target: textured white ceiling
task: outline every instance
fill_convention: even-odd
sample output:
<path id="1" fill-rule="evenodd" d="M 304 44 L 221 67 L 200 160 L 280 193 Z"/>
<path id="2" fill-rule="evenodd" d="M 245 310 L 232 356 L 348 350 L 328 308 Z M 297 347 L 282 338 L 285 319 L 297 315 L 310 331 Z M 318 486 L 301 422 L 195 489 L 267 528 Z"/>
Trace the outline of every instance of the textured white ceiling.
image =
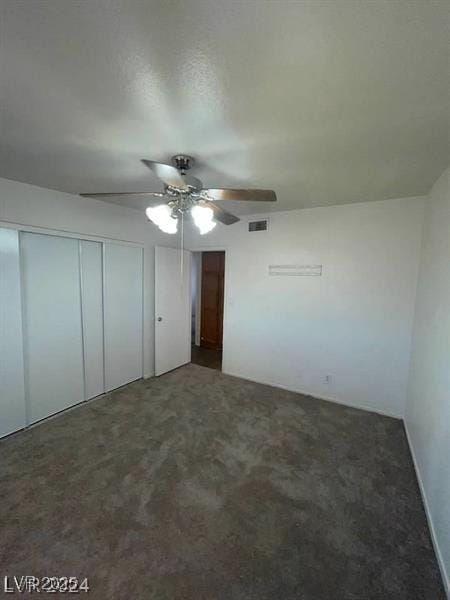
<path id="1" fill-rule="evenodd" d="M 273 188 L 278 194 L 277 210 L 424 194 L 449 162 L 448 87 L 448 2 L 443 0 L 355 0 L 278 2 L 209 0 L 127 1 L 105 0 L 1 0 L 1 95 L 0 176 L 69 192 L 162 190 L 160 184 L 140 162 L 141 157 L 163 161 L 182 151 L 198 159 L 196 174 L 209 187 L 236 186 Z M 258 211 L 263 207 L 243 203 L 230 207 L 240 214 Z M 125 198 L 121 203 L 140 208 L 146 201 Z"/>

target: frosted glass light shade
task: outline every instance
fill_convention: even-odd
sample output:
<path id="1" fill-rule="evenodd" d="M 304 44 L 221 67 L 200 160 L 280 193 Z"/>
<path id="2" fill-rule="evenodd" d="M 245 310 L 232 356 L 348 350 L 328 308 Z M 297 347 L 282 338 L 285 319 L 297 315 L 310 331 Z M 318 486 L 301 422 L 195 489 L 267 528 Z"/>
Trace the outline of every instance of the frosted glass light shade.
<path id="1" fill-rule="evenodd" d="M 213 221 L 214 214 L 211 208 L 206 206 L 196 205 L 191 208 L 191 214 L 193 218 L 195 224 L 199 229 L 202 235 L 209 232 L 216 226 L 216 222 Z"/>
<path id="2" fill-rule="evenodd" d="M 153 207 L 148 207 L 146 210 L 146 214 L 148 218 L 164 232 L 170 234 L 174 234 L 177 232 L 177 228 L 178 220 L 172 216 L 172 209 L 168 205 L 164 204 Z"/>

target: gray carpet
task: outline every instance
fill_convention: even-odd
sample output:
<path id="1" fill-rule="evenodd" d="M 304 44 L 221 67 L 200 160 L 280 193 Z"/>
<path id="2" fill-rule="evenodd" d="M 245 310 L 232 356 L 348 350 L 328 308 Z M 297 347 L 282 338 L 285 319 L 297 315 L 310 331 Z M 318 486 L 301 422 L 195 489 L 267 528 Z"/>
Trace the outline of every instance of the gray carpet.
<path id="1" fill-rule="evenodd" d="M 442 600 L 444 596 L 402 424 L 396 420 L 248 382 L 196 365 L 189 365 L 158 379 L 137 382 L 0 443 L 1 463 L 0 496 L 1 538 L 0 575 L 43 575 L 89 577 L 90 599 L 217 600 L 415 600 Z"/>

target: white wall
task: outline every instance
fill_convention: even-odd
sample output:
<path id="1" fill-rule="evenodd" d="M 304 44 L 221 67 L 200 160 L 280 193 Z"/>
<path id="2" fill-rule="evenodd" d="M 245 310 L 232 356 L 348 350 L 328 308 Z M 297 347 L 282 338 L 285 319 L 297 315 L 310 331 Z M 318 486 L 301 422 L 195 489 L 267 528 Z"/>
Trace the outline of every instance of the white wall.
<path id="1" fill-rule="evenodd" d="M 209 234 L 201 236 L 190 228 L 186 245 L 194 250 L 226 249 L 226 262 L 223 370 L 228 373 L 400 417 L 404 414 L 416 283 L 417 277 L 424 198 L 406 198 L 402 199 L 275 213 L 270 213 L 269 231 L 248 233 L 247 218 L 232 226 L 218 226 Z M 323 277 L 272 277 L 268 275 L 268 264 L 323 264 Z M 331 375 L 331 383 L 323 383 L 326 375 Z"/>
<path id="2" fill-rule="evenodd" d="M 0 227 L 14 224 L 46 230 L 64 232 L 97 238 L 107 238 L 144 244 L 144 376 L 148 377 L 154 375 L 154 245 L 173 246 L 178 242 L 175 236 L 168 236 L 159 232 L 156 227 L 147 222 L 145 215 L 135 210 L 100 201 L 46 189 L 0 178 Z"/>
<path id="3" fill-rule="evenodd" d="M 450 561 L 450 167 L 433 186 L 426 207 L 419 279 L 418 283 L 408 397 L 406 412 L 406 424 L 411 447 L 437 553 L 449 595 Z"/>

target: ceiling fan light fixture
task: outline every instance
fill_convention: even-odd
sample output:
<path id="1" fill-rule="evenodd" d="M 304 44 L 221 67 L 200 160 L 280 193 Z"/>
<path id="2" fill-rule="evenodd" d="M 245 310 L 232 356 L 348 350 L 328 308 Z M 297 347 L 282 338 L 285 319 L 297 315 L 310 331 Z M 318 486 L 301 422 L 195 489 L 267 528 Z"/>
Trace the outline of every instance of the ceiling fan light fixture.
<path id="1" fill-rule="evenodd" d="M 175 234 L 177 232 L 177 228 L 178 220 L 172 216 L 172 211 L 171 207 L 166 204 L 162 204 L 154 207 L 148 207 L 146 210 L 146 214 L 150 221 L 157 225 L 159 229 L 165 233 L 171 234 Z"/>
<path id="2" fill-rule="evenodd" d="M 191 214 L 195 224 L 200 231 L 201 235 L 205 234 L 211 231 L 216 226 L 216 222 L 213 220 L 214 214 L 212 209 L 206 206 L 202 206 L 197 204 L 191 208 Z"/>
<path id="3" fill-rule="evenodd" d="M 117 192 L 83 193 L 79 195 L 86 197 L 99 197 L 146 196 L 166 199 L 168 205 L 161 205 L 154 207 L 148 207 L 146 211 L 147 217 L 164 232 L 171 234 L 177 233 L 179 217 L 185 215 L 187 211 L 192 210 L 192 217 L 201 234 L 209 233 L 215 227 L 217 222 L 227 225 L 231 225 L 239 221 L 238 217 L 228 212 L 215 202 L 220 201 L 246 201 L 269 202 L 277 201 L 274 190 L 260 189 L 205 188 L 200 180 L 187 173 L 196 161 L 190 156 L 182 154 L 172 157 L 172 165 L 146 159 L 142 159 L 142 163 L 148 168 L 164 183 L 165 189 L 164 193 L 143 191 L 137 192 Z"/>

